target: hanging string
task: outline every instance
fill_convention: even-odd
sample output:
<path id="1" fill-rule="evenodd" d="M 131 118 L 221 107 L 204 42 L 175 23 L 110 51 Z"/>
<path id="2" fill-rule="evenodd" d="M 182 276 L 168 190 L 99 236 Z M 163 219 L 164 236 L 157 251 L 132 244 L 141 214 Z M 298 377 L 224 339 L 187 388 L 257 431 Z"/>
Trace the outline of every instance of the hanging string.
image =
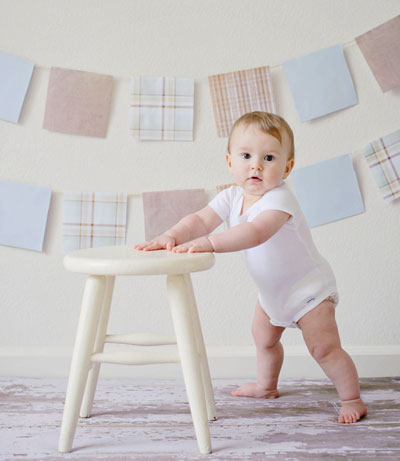
<path id="1" fill-rule="evenodd" d="M 52 67 L 45 66 L 39 65 L 35 65 L 35 69 L 47 70 L 51 70 Z M 356 42 L 353 38 L 353 40 L 347 42 L 341 45 L 344 47 L 350 46 L 356 44 Z M 277 64 L 268 66 L 270 70 L 271 69 L 275 69 L 283 67 L 282 66 L 282 62 L 281 64 Z M 131 77 L 121 76 L 114 76 L 114 78 L 117 78 L 125 80 L 130 80 Z M 208 79 L 208 77 L 195 77 L 198 79 Z"/>

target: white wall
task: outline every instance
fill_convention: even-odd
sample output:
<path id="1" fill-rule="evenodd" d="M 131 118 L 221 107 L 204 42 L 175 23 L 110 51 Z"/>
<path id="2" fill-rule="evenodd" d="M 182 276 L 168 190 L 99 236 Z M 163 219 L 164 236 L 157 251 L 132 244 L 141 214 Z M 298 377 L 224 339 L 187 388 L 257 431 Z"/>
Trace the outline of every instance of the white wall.
<path id="1" fill-rule="evenodd" d="M 399 0 L 196 0 L 0 0 L 0 50 L 30 59 L 37 63 L 19 124 L 0 121 L 0 178 L 50 187 L 54 190 L 43 253 L 0 246 L 1 313 L 0 332 L 0 366 L 2 374 L 50 376 L 66 376 L 85 277 L 66 272 L 62 267 L 61 236 L 62 190 L 134 192 L 197 188 L 212 189 L 231 180 L 224 163 L 226 139 L 217 137 L 207 79 L 208 75 L 267 65 L 281 64 L 285 60 L 339 43 L 343 44 L 400 13 Z M 336 274 L 341 300 L 336 313 L 343 343 L 355 357 L 362 375 L 400 374 L 399 243 L 400 201 L 384 204 L 363 158 L 355 156 L 354 163 L 366 209 L 364 214 L 313 229 L 312 233 L 321 252 L 331 263 Z M 297 153 L 296 166 L 300 167 L 352 151 L 381 136 L 400 128 L 400 87 L 383 95 L 357 45 L 353 43 L 344 48 L 359 100 L 358 105 L 304 124 L 300 124 L 281 66 L 271 70 L 279 114 L 285 117 L 294 129 Z M 254 374 L 254 355 L 250 327 L 257 292 L 244 268 L 239 254 L 217 255 L 217 264 L 211 271 L 193 275 L 201 317 L 215 376 L 241 376 Z M 188 76 L 195 78 L 195 142 L 138 142 L 128 132 L 129 76 L 138 75 Z M 97 72 L 116 76 L 107 139 L 63 135 L 42 129 L 50 66 Z M 162 277 L 118 280 L 110 328 L 114 332 L 172 330 Z M 306 354 L 300 331 L 290 330 L 285 333 L 283 341 L 289 356 L 284 366 L 284 376 L 316 376 L 320 373 Z M 128 243 L 140 242 L 144 237 L 142 205 L 140 197 L 130 199 Z M 165 368 L 144 367 L 140 375 L 159 375 Z M 110 376 L 136 372 L 111 366 L 106 371 Z"/>

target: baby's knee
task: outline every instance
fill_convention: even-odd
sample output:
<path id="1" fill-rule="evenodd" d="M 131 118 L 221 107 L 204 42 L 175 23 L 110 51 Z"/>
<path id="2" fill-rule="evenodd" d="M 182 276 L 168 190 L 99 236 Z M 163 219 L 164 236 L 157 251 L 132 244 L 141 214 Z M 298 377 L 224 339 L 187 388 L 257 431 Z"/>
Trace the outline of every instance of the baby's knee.
<path id="1" fill-rule="evenodd" d="M 269 330 L 261 329 L 254 325 L 253 324 L 252 330 L 252 334 L 255 344 L 258 349 L 266 349 L 274 347 L 279 341 L 281 335 Z"/>
<path id="2" fill-rule="evenodd" d="M 340 348 L 336 343 L 327 342 L 325 343 L 320 343 L 311 345 L 309 348 L 310 353 L 314 359 L 318 362 L 325 360 L 327 358 Z"/>

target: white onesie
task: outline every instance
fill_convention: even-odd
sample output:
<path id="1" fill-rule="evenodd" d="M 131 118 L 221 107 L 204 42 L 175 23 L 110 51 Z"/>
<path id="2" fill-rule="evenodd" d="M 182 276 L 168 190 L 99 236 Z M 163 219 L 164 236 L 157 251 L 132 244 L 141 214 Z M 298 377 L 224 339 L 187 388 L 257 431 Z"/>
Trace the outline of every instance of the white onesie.
<path id="1" fill-rule="evenodd" d="M 247 267 L 259 290 L 259 300 L 262 307 L 270 318 L 271 323 L 277 326 L 298 328 L 297 321 L 328 297 L 333 298 L 336 307 L 338 298 L 335 277 L 328 262 L 321 256 L 315 246 L 305 218 L 295 197 L 286 184 L 282 181 L 279 186 L 269 191 L 240 216 L 244 195 L 241 187 L 233 186 L 221 192 L 208 204 L 231 228 L 243 222 L 251 222 L 262 212 L 266 210 L 281 210 L 291 215 L 287 222 L 267 241 L 255 247 L 243 251 L 244 256 Z"/>

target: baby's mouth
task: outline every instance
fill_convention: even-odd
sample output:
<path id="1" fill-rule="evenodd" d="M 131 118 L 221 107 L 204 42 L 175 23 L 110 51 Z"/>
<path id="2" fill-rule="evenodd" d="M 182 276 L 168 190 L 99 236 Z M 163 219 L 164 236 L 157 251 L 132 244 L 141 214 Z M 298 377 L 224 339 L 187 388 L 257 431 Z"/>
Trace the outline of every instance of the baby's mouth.
<path id="1" fill-rule="evenodd" d="M 258 182 L 262 181 L 261 178 L 260 178 L 256 176 L 251 176 L 253 177 L 249 177 L 248 180 Z"/>

